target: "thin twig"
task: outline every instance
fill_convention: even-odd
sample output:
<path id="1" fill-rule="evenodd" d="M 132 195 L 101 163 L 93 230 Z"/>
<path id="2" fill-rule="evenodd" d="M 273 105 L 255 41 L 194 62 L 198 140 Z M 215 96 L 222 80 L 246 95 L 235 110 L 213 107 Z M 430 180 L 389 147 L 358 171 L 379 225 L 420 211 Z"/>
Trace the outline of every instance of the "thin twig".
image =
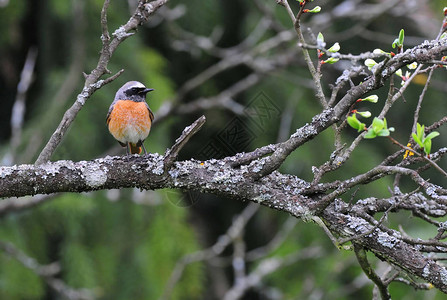
<path id="1" fill-rule="evenodd" d="M 447 172 L 442 169 L 438 164 L 428 157 L 420 153 L 409 147 L 403 145 L 396 140 L 390 136 L 388 136 L 386 137 L 401 148 L 420 157 L 426 161 L 431 165 L 445 177 L 447 177 Z"/>
<path id="2" fill-rule="evenodd" d="M 56 262 L 46 265 L 41 265 L 34 259 L 25 254 L 24 252 L 17 248 L 11 243 L 0 241 L 0 250 L 16 260 L 24 266 L 32 271 L 43 279 L 49 286 L 63 297 L 63 298 L 71 300 L 91 300 L 95 298 L 91 290 L 85 289 L 75 289 L 69 286 L 63 281 L 56 277 L 61 271 L 60 264 Z"/>
<path id="3" fill-rule="evenodd" d="M 328 107 L 327 101 L 325 96 L 323 90 L 321 83 L 321 74 L 318 73 L 307 49 L 305 48 L 301 48 L 303 53 L 303 57 L 312 76 L 316 95 L 317 98 L 324 109 L 327 109 Z M 300 21 L 302 14 L 303 14 L 306 2 L 301 6 L 296 18 L 293 17 L 293 13 L 287 0 L 283 0 L 283 3 L 291 17 L 296 32 L 298 37 L 299 44 L 306 44 L 301 28 Z"/>
<path id="4" fill-rule="evenodd" d="M 170 148 L 166 150 L 164 157 L 164 165 L 166 171 L 171 167 L 178 155 L 180 151 L 186 144 L 192 136 L 196 134 L 206 122 L 206 118 L 203 114 L 202 116 L 189 126 L 184 129 L 180 137 L 176 140 L 174 145 Z"/>
<path id="5" fill-rule="evenodd" d="M 50 195 L 38 195 L 31 197 L 18 198 L 18 199 L 13 198 L 5 199 L 0 201 L 0 218 L 12 212 L 25 210 L 26 209 L 31 208 L 40 204 L 48 201 L 55 198 L 54 194 Z"/>
<path id="6" fill-rule="evenodd" d="M 20 143 L 22 135 L 22 131 L 26 109 L 26 95 L 30 87 L 33 80 L 33 75 L 37 57 L 38 49 L 33 47 L 29 49 L 20 77 L 20 80 L 17 87 L 17 92 L 15 101 L 12 109 L 11 118 L 11 147 L 9 151 L 5 156 L 3 160 L 5 165 L 10 165 L 14 163 L 17 149 Z"/>
<path id="7" fill-rule="evenodd" d="M 226 292 L 223 298 L 225 300 L 234 300 L 239 299 L 250 289 L 260 284 L 262 279 L 282 267 L 291 265 L 301 260 L 310 259 L 316 259 L 323 256 L 323 252 L 321 247 L 313 247 L 312 246 L 302 249 L 298 252 L 293 253 L 281 258 L 276 257 L 266 258 L 259 263 L 254 269 Z"/>
<path id="8" fill-rule="evenodd" d="M 354 247 L 354 251 L 356 255 L 358 261 L 361 267 L 368 278 L 375 283 L 380 293 L 382 300 L 390 300 L 391 298 L 387 287 L 381 279 L 375 272 L 369 263 L 367 257 L 365 249 L 361 246 L 356 243 L 353 243 Z"/>
<path id="9" fill-rule="evenodd" d="M 433 67 L 432 69 L 430 69 L 428 77 L 426 81 L 423 89 L 419 97 L 418 103 L 415 110 L 414 115 L 413 121 L 412 132 L 416 132 L 417 125 L 419 117 L 419 113 L 421 109 L 422 105 L 422 102 L 426 93 L 432 77 L 434 71 Z"/>
<path id="10" fill-rule="evenodd" d="M 209 248 L 186 255 L 178 261 L 165 287 L 162 295 L 159 299 L 161 300 L 166 299 L 170 299 L 170 295 L 171 295 L 175 286 L 180 279 L 186 266 L 192 263 L 207 260 L 216 257 L 222 253 L 240 233 L 245 227 L 247 223 L 255 214 L 259 208 L 259 205 L 251 203 L 235 218 L 233 222 L 224 235 L 220 236 L 215 244 Z"/>
<path id="11" fill-rule="evenodd" d="M 105 0 L 101 11 L 101 20 L 102 34 L 101 39 L 104 45 L 108 45 L 108 44 L 110 40 L 110 35 L 108 30 L 107 11 L 109 6 L 110 0 Z"/>

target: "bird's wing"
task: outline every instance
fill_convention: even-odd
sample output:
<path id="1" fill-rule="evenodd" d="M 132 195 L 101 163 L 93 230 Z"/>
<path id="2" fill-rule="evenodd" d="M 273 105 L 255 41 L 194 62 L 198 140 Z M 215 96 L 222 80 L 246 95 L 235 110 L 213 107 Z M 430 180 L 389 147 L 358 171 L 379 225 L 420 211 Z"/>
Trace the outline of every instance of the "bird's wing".
<path id="1" fill-rule="evenodd" d="M 110 116 L 114 106 L 115 102 L 114 100 L 113 102 L 110 106 L 106 117 L 106 121 L 107 125 L 109 124 L 110 120 Z"/>
<path id="2" fill-rule="evenodd" d="M 154 115 L 150 108 L 149 107 L 147 103 L 146 102 L 146 106 L 149 112 L 149 115 L 151 122 L 154 120 Z"/>

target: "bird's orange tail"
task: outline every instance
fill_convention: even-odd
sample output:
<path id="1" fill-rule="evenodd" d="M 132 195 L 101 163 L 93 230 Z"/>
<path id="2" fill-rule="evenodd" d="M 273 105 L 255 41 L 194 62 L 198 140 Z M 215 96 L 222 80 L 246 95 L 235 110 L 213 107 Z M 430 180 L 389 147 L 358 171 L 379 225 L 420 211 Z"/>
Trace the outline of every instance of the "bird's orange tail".
<path id="1" fill-rule="evenodd" d="M 129 142 L 130 149 L 130 153 L 133 154 L 140 154 L 142 151 L 142 147 L 137 146 L 136 144 L 130 143 Z"/>

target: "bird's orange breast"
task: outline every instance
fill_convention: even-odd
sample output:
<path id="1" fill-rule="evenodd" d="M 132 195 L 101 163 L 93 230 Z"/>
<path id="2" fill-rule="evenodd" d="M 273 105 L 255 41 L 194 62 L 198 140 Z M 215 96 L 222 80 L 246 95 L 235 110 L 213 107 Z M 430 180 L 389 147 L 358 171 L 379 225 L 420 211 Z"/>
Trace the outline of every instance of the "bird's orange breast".
<path id="1" fill-rule="evenodd" d="M 146 139 L 151 129 L 151 121 L 150 114 L 145 102 L 137 102 L 130 100 L 120 100 L 115 103 L 107 121 L 110 133 L 119 141 L 122 143 L 131 143 L 135 144 Z"/>

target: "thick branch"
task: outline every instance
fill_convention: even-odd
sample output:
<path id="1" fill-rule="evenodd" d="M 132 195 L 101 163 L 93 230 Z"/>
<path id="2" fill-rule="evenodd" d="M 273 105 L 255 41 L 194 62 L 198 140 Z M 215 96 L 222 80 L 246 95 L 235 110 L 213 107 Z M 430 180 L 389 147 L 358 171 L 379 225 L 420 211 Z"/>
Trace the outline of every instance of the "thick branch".
<path id="1" fill-rule="evenodd" d="M 319 199 L 317 195 L 306 196 L 302 194 L 310 184 L 294 176 L 274 172 L 256 182 L 248 175 L 254 169 L 261 169 L 262 159 L 235 169 L 229 165 L 236 160 L 236 157 L 219 160 L 211 160 L 203 162 L 194 160 L 175 162 L 167 175 L 163 171 L 164 157 L 157 154 L 151 154 L 143 157 L 108 157 L 95 160 L 78 162 L 66 161 L 50 162 L 39 166 L 27 165 L 0 168 L 0 197 L 6 197 L 30 195 L 41 193 L 70 192 L 83 192 L 101 189 L 112 189 L 130 187 L 145 189 L 176 188 L 211 193 L 236 199 L 253 201 L 277 210 L 285 211 L 297 217 L 308 218 L 311 208 L 315 206 Z M 378 256 L 401 268 L 430 282 L 442 291 L 447 292 L 446 269 L 438 264 L 432 259 L 426 257 L 414 247 L 401 238 L 400 233 L 392 230 L 385 231 L 380 227 L 376 228 L 364 218 L 348 214 L 348 205 L 335 199 L 335 202 L 325 209 L 321 216 L 325 223 L 333 233 L 345 238 L 356 236 L 355 242 L 372 251 Z M 371 234 L 361 235 L 370 230 Z"/>
<path id="2" fill-rule="evenodd" d="M 325 211 L 324 216 L 325 221 L 329 224 L 330 229 L 339 233 L 342 237 L 359 235 L 355 242 L 370 250 L 378 257 L 394 265 L 431 283 L 446 294 L 447 292 L 447 271 L 445 267 L 437 264 L 435 260 L 426 257 L 413 246 L 403 241 L 399 232 L 392 230 L 384 231 L 378 228 L 374 229 L 371 234 L 363 235 L 361 233 L 370 231 L 374 226 L 366 221 L 365 219 L 347 214 L 348 204 L 341 201 L 336 201 L 330 208 Z"/>

